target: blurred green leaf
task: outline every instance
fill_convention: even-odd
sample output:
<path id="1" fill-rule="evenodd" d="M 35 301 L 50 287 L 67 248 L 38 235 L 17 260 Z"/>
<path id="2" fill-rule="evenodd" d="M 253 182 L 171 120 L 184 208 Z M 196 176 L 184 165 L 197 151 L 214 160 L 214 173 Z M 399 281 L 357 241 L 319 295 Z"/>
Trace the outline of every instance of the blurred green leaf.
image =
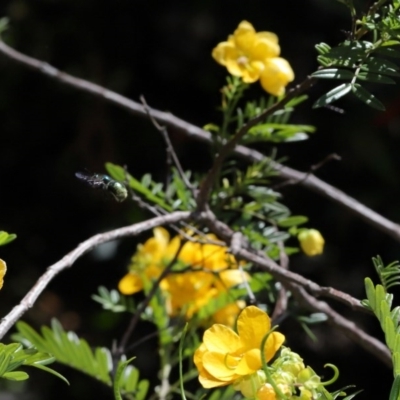
<path id="1" fill-rule="evenodd" d="M 314 103 L 313 108 L 317 108 L 322 107 L 335 101 L 339 99 L 347 94 L 351 91 L 352 87 L 351 83 L 344 83 L 346 84 L 341 84 L 322 96 Z"/>
<path id="2" fill-rule="evenodd" d="M 332 68 L 328 69 L 324 69 L 317 71 L 313 73 L 312 74 L 313 77 L 323 79 L 352 79 L 354 76 L 354 72 L 349 70 L 335 68 Z"/>
<path id="3" fill-rule="evenodd" d="M 371 107 L 382 111 L 386 109 L 385 108 L 383 104 L 372 94 L 366 90 L 360 85 L 356 83 L 352 85 L 352 92 L 362 101 L 366 104 Z"/>

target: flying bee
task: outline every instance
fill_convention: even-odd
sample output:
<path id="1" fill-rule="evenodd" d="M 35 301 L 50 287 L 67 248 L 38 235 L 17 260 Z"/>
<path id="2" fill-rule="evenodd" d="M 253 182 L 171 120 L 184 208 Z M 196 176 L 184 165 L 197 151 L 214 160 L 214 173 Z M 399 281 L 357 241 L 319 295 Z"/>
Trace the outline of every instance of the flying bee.
<path id="1" fill-rule="evenodd" d="M 126 187 L 123 183 L 119 182 L 104 174 L 92 174 L 86 173 L 78 172 L 74 174 L 77 178 L 85 182 L 90 186 L 95 189 L 100 189 L 104 190 L 108 192 L 113 196 L 116 201 L 121 202 L 125 200 L 128 196 L 128 192 Z"/>

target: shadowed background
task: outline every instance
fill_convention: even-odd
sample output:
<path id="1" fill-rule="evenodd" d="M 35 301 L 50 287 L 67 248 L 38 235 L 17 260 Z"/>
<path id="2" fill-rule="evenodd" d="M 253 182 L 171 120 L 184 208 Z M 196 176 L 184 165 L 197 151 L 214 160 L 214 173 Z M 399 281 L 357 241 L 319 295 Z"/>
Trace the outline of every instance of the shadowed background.
<path id="1" fill-rule="evenodd" d="M 315 44 L 323 41 L 333 45 L 344 38 L 351 22 L 344 6 L 333 0 L 306 0 L 295 6 L 292 0 L 278 2 L 210 0 L 177 1 L 99 0 L 3 0 L 0 6 L 0 16 L 9 16 L 10 28 L 3 36 L 7 43 L 18 50 L 76 76 L 95 82 L 135 100 L 142 94 L 152 107 L 168 111 L 199 126 L 220 121 L 217 109 L 227 71 L 212 60 L 210 51 L 246 18 L 258 31 L 269 30 L 279 35 L 282 54 L 293 66 L 297 84 L 317 68 Z M 81 184 L 73 175 L 78 171 L 104 172 L 104 163 L 108 161 L 127 166 L 136 178 L 148 172 L 162 181 L 165 171 L 165 148 L 161 137 L 148 120 L 135 117 L 99 99 L 54 82 L 11 61 L 0 54 L 0 229 L 17 234 L 18 240 L 0 249 L 0 257 L 7 261 L 9 270 L 0 297 L 0 311 L 3 316 L 16 304 L 46 268 L 91 235 L 142 220 L 148 216 L 130 203 L 115 204 Z M 335 151 L 343 160 L 328 163 L 316 174 L 395 222 L 400 218 L 399 194 L 400 97 L 398 87 L 369 85 L 387 108 L 386 112 L 378 113 L 349 96 L 338 104 L 347 113 L 339 114 L 327 109 L 311 110 L 312 102 L 333 86 L 332 82 L 321 82 L 310 90 L 310 100 L 297 109 L 293 122 L 316 125 L 318 131 L 309 141 L 278 145 L 278 156 L 288 156 L 288 165 L 306 171 Z M 298 254 L 292 258 L 291 268 L 324 285 L 330 285 L 363 299 L 363 277 L 374 276 L 371 257 L 380 254 L 387 263 L 399 258 L 399 243 L 370 227 L 336 204 L 297 185 L 284 188 L 283 201 L 293 212 L 311 217 L 309 225 L 323 232 L 327 244 L 324 255 L 313 259 Z M 129 316 L 105 313 L 90 298 L 100 284 L 113 289 L 123 275 L 139 240 L 144 240 L 148 235 L 137 239 L 127 239 L 101 247 L 84 257 L 54 280 L 24 319 L 35 327 L 48 323 L 53 316 L 60 319 L 66 329 L 74 330 L 94 345 L 111 346 L 112 340 L 121 338 Z M 301 354 L 319 374 L 327 361 L 336 364 L 342 372 L 336 389 L 350 383 L 366 390 L 359 399 L 378 397 L 386 398 L 390 388 L 391 371 L 333 329 L 322 325 L 314 329 L 320 341 L 313 343 L 289 317 L 281 326 L 291 348 Z M 32 372 L 33 378 L 24 384 L 1 383 L 0 399 L 109 399 L 113 395 L 91 379 L 61 366 L 57 368 L 71 381 L 71 388 L 48 374 Z M 170 131 L 177 152 L 185 168 L 205 172 L 210 165 L 211 155 L 207 146 Z M 156 381 L 157 359 L 153 342 L 139 348 L 135 354 L 143 376 Z M 376 320 L 339 308 L 367 330 L 381 337 Z M 132 340 L 138 339 L 152 328 L 142 323 Z M 249 93 L 257 98 L 263 94 L 256 82 Z M 269 154 L 273 146 L 257 147 Z"/>

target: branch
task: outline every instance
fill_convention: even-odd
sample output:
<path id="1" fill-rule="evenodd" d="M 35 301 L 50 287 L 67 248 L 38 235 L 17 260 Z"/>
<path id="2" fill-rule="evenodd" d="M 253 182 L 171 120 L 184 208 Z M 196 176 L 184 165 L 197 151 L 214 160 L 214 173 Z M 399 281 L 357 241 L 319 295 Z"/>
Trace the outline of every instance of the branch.
<path id="1" fill-rule="evenodd" d="M 339 204 L 369 224 L 400 242 L 400 226 L 370 209 L 348 195 L 314 176 L 298 171 L 275 162 L 271 162 L 272 167 L 279 172 L 283 179 L 292 180 L 309 189 Z M 62 72 L 47 63 L 25 55 L 11 48 L 0 39 L 0 52 L 12 60 L 33 70 L 41 73 L 56 81 L 101 98 L 137 116 L 147 117 L 147 113 L 142 105 L 110 90 L 98 85 Z M 173 128 L 188 137 L 211 144 L 212 140 L 210 133 L 169 113 L 149 108 L 152 116 L 159 122 Z M 260 161 L 266 157 L 259 152 L 240 145 L 235 147 L 234 154 L 250 162 Z"/>
<path id="2" fill-rule="evenodd" d="M 16 306 L 1 320 L 0 327 L 0 340 L 24 313 L 30 309 L 34 304 L 38 297 L 57 274 L 73 265 L 75 261 L 89 251 L 101 244 L 109 241 L 128 236 L 135 236 L 143 232 L 161 225 L 176 223 L 180 221 L 187 220 L 192 217 L 190 212 L 177 211 L 168 215 L 156 217 L 140 223 L 96 235 L 83 242 L 71 252 L 66 255 L 59 261 L 47 268 L 46 272 L 42 275 L 17 306 Z"/>
<path id="3" fill-rule="evenodd" d="M 222 222 L 217 220 L 215 215 L 211 211 L 207 211 L 200 214 L 199 218 L 207 225 L 209 229 L 221 239 L 225 241 L 230 248 L 231 253 L 238 259 L 242 259 L 257 265 L 269 273 L 282 283 L 295 283 L 305 288 L 315 296 L 323 296 L 331 298 L 345 304 L 354 310 L 370 313 L 361 303 L 359 300 L 346 293 L 340 291 L 329 287 L 323 287 L 303 276 L 280 267 L 275 261 L 268 257 L 263 253 L 250 248 L 247 243 L 238 244 L 236 239 L 234 247 L 231 246 L 233 237 L 236 237 L 235 232 L 228 226 Z"/>
<path id="4" fill-rule="evenodd" d="M 366 350 L 377 357 L 389 367 L 392 368 L 392 361 L 389 349 L 381 342 L 366 333 L 355 324 L 342 316 L 331 308 L 327 303 L 316 299 L 305 291 L 305 289 L 297 285 L 289 284 L 288 286 L 291 290 L 294 296 L 302 306 L 312 311 L 317 311 L 322 312 L 327 315 L 329 323 L 344 333 L 348 337 L 357 343 Z"/>
<path id="5" fill-rule="evenodd" d="M 325 296 L 333 298 L 344 303 L 354 309 L 360 311 L 368 312 L 360 303 L 360 301 L 347 294 L 331 288 L 321 287 L 316 283 L 281 267 L 274 261 L 263 254 L 258 254 L 255 250 L 243 248 L 248 246 L 244 242 L 241 247 L 237 239 L 237 235 L 226 225 L 215 219 L 211 212 L 202 213 L 203 220 L 214 233 L 221 237 L 229 243 L 235 236 L 235 244 L 231 248 L 231 252 L 238 260 L 243 259 L 257 265 L 269 273 L 291 290 L 301 304 L 308 309 L 325 313 L 328 318 L 328 322 L 337 328 L 350 338 L 374 355 L 386 364 L 391 366 L 391 360 L 390 353 L 384 344 L 366 333 L 352 322 L 348 320 L 335 311 L 325 302 L 316 299 L 305 290 L 307 290 L 315 296 Z"/>
<path id="6" fill-rule="evenodd" d="M 250 128 L 263 121 L 267 116 L 271 115 L 276 111 L 284 107 L 292 99 L 312 86 L 316 79 L 309 76 L 302 83 L 289 91 L 285 97 L 268 108 L 255 117 L 251 119 L 240 128 L 231 139 L 222 146 L 219 153 L 215 159 L 212 166 L 201 185 L 197 198 L 197 207 L 200 211 L 204 210 L 213 186 L 216 180 L 226 158 L 235 148 L 240 142 L 244 135 L 248 132 Z"/>

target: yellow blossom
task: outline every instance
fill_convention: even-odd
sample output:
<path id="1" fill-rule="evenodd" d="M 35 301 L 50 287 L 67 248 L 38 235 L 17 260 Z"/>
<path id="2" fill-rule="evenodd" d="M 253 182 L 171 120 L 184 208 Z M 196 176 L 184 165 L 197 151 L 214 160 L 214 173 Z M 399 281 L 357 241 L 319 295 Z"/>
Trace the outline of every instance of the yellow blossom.
<path id="1" fill-rule="evenodd" d="M 252 24 L 246 21 L 242 21 L 232 35 L 229 35 L 228 40 L 220 43 L 213 49 L 212 54 L 213 58 L 220 64 L 226 67 L 229 73 L 234 76 L 241 77 L 244 83 L 252 83 L 260 79 L 262 86 L 267 92 L 276 96 L 282 95 L 285 90 L 285 86 L 294 79 L 294 74 L 288 62 L 284 59 L 279 57 L 280 51 L 277 35 L 271 32 L 256 32 Z"/>
<path id="2" fill-rule="evenodd" d="M 321 234 L 318 230 L 312 229 L 307 229 L 300 232 L 298 236 L 298 239 L 300 243 L 300 246 L 305 254 L 309 256 L 314 256 L 322 253 L 325 241 Z"/>
<path id="3" fill-rule="evenodd" d="M 174 271 L 161 281 L 160 286 L 165 298 L 167 311 L 172 316 L 183 314 L 189 319 L 211 300 L 217 297 L 228 289 L 241 283 L 246 279 L 250 279 L 248 275 L 238 270 L 238 266 L 233 256 L 227 253 L 227 249 L 217 245 L 188 241 L 180 249 Z M 144 282 L 157 279 L 165 268 L 174 258 L 181 245 L 181 238 L 177 236 L 171 239 L 169 233 L 163 228 L 159 227 L 154 229 L 154 236 L 146 241 L 143 245 L 139 245 L 137 251 L 133 257 L 128 273 L 120 281 L 118 287 L 121 293 L 128 295 L 142 291 Z M 216 316 L 219 322 L 233 324 L 241 308 L 234 301 L 229 308 L 219 310 L 219 314 Z M 219 241 L 214 234 L 206 234 L 203 239 L 213 241 Z"/>
<path id="4" fill-rule="evenodd" d="M 4 280 L 3 281 L 6 271 L 7 271 L 7 267 L 5 262 L 4 261 L 0 259 L 0 290 L 3 286 Z"/>
<path id="5" fill-rule="evenodd" d="M 250 306 L 245 308 L 239 316 L 237 322 L 237 327 L 238 333 L 223 325 L 215 324 L 210 328 L 205 331 L 202 344 L 196 351 L 194 357 L 194 361 L 199 373 L 199 380 L 203 387 L 209 388 L 227 385 L 233 383 L 236 379 L 241 378 L 254 373 L 262 367 L 261 348 L 261 342 L 271 329 L 271 324 L 269 316 L 266 313 L 254 306 Z M 266 361 L 271 360 L 286 338 L 280 332 L 271 332 L 268 337 L 265 344 L 264 353 Z"/>

